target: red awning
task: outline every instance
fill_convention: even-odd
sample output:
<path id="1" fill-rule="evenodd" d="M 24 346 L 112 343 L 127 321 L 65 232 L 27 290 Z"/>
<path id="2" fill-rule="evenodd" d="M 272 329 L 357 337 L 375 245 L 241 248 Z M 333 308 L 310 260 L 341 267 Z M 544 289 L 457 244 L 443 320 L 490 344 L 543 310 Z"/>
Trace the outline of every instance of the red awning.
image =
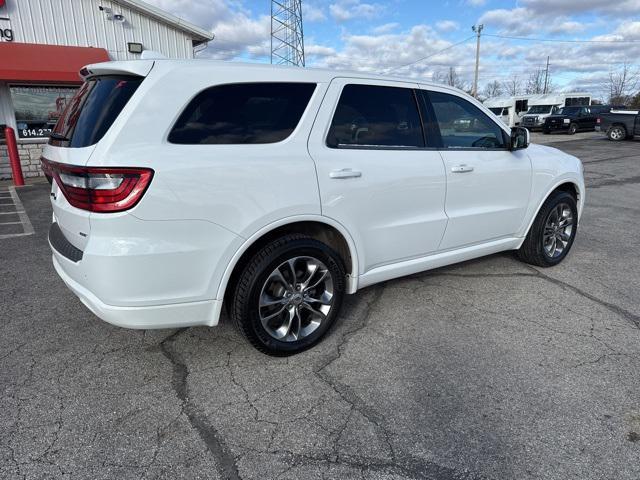
<path id="1" fill-rule="evenodd" d="M 109 61 L 110 59 L 106 50 L 101 48 L 64 46 L 7 42 L 1 42 L 0 50 L 0 81 L 23 82 L 37 82 L 82 83 L 78 72 L 83 66 L 94 63 Z"/>

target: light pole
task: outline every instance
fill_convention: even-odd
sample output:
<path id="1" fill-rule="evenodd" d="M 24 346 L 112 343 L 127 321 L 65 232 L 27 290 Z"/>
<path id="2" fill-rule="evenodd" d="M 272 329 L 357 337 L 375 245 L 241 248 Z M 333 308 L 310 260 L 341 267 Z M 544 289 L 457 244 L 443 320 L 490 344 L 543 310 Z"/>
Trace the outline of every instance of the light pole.
<path id="1" fill-rule="evenodd" d="M 483 24 L 482 24 L 472 26 L 472 30 L 476 33 L 477 39 L 476 57 L 474 81 L 473 88 L 472 92 L 473 96 L 477 98 L 478 92 L 478 82 L 479 66 L 480 44 L 481 33 L 483 29 Z"/>

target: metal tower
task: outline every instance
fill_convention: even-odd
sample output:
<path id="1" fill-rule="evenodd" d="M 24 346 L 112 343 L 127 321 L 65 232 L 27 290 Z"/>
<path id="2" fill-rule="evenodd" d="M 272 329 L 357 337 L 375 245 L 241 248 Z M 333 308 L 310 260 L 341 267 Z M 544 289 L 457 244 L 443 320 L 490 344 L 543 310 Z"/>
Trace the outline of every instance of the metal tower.
<path id="1" fill-rule="evenodd" d="M 301 0 L 271 0 L 271 63 L 276 64 L 302 66 L 305 66 L 302 14 Z"/>

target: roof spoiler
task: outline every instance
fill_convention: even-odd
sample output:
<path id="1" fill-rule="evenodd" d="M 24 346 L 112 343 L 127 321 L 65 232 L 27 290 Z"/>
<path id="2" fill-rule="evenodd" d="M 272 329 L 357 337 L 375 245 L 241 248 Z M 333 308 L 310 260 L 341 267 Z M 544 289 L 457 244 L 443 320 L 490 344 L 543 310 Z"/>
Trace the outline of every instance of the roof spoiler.
<path id="1" fill-rule="evenodd" d="M 92 64 L 86 66 L 81 69 L 79 73 L 83 80 L 99 75 L 129 75 L 145 77 L 149 74 L 154 64 L 154 60 L 136 60 L 134 61 L 116 61 Z"/>

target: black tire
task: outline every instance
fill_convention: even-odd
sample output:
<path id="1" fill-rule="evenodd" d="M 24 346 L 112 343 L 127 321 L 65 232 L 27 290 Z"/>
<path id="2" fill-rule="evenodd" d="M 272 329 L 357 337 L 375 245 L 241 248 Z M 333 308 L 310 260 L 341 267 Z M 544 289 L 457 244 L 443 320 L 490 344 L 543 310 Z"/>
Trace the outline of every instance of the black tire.
<path id="1" fill-rule="evenodd" d="M 621 141 L 627 138 L 627 134 L 626 130 L 623 126 L 619 125 L 614 125 L 608 129 L 607 134 L 607 138 L 612 141 Z"/>
<path id="2" fill-rule="evenodd" d="M 549 267 L 557 265 L 566 257 L 572 246 L 577 232 L 577 206 L 575 197 L 570 193 L 562 191 L 556 191 L 551 194 L 543 204 L 534 221 L 521 247 L 516 253 L 519 259 L 527 263 L 541 267 Z M 573 217 L 572 230 L 570 236 L 564 249 L 558 256 L 552 256 L 544 249 L 544 233 L 547 222 L 554 209 L 564 204 L 569 206 Z"/>
<path id="3" fill-rule="evenodd" d="M 543 129 L 543 133 L 546 135 L 550 134 L 550 130 L 546 129 Z"/>
<path id="4" fill-rule="evenodd" d="M 298 353 L 311 347 L 321 340 L 338 316 L 344 295 L 346 275 L 343 261 L 335 251 L 323 243 L 302 234 L 289 234 L 274 240 L 260 249 L 245 266 L 237 282 L 231 306 L 231 317 L 239 332 L 259 351 L 272 356 L 286 356 Z M 313 257 L 324 264 L 331 276 L 333 293 L 330 310 L 318 327 L 306 336 L 292 341 L 282 341 L 271 335 L 263 325 L 260 316 L 259 303 L 264 284 L 280 264 L 296 257 Z"/>
<path id="5" fill-rule="evenodd" d="M 571 123 L 567 132 L 569 136 L 570 135 L 574 135 L 578 130 L 578 125 L 574 123 Z"/>

